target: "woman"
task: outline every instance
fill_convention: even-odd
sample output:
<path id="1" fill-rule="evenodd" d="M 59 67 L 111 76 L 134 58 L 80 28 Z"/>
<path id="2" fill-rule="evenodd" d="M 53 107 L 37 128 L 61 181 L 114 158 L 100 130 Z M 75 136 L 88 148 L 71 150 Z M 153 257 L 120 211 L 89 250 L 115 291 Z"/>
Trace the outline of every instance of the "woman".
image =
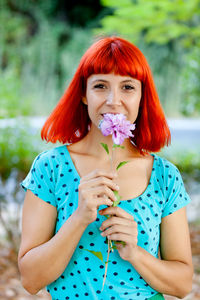
<path id="1" fill-rule="evenodd" d="M 86 51 L 68 88 L 58 104 L 43 126 L 41 137 L 49 142 L 59 141 L 64 144 L 42 153 L 34 160 L 31 170 L 22 185 L 26 192 L 23 210 L 22 239 L 19 254 L 19 267 L 23 285 L 28 292 L 35 294 L 45 286 L 54 300 L 73 299 L 164 299 L 162 294 L 167 294 L 182 298 L 191 291 L 193 271 L 189 233 L 185 206 L 191 201 L 185 190 L 181 176 L 177 168 L 170 162 L 150 152 L 157 152 L 170 142 L 170 133 L 153 81 L 149 66 L 141 51 L 129 42 L 119 37 L 105 37 L 95 43 Z M 98 127 L 105 113 L 123 113 L 131 123 L 135 123 L 134 137 L 124 140 L 124 149 L 117 148 L 113 163 L 115 167 L 123 160 L 129 160 L 127 164 L 114 173 L 110 171 L 110 161 L 100 142 L 108 144 L 109 149 L 113 144 L 111 136 L 103 136 Z M 103 292 L 101 289 L 106 265 L 86 250 L 103 252 L 105 262 L 107 251 L 106 237 L 114 241 L 124 241 L 124 245 L 117 243 L 117 250 L 110 253 L 107 277 Z M 122 200 L 117 207 L 111 206 L 115 200 L 114 190 L 118 190 Z M 111 217 L 106 219 L 105 215 Z"/>

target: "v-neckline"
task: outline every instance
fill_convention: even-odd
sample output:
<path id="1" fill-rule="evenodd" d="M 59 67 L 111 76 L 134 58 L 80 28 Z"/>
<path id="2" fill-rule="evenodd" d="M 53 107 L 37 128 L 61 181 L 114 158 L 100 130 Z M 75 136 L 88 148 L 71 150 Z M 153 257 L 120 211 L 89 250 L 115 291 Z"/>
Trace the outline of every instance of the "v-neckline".
<path id="1" fill-rule="evenodd" d="M 125 201 L 129 201 L 138 199 L 139 197 L 143 197 L 148 191 L 153 179 L 153 177 L 155 173 L 154 171 L 155 169 L 156 154 L 152 153 L 150 153 L 151 157 L 152 155 L 154 159 L 153 162 L 153 164 L 150 177 L 148 184 L 146 188 L 143 193 L 139 195 L 136 197 L 131 198 L 129 199 L 121 200 L 121 202 Z M 78 178 L 79 182 L 81 178 L 81 177 L 76 168 L 69 151 L 67 147 L 67 145 L 64 146 L 68 157 L 70 161 L 70 163 L 72 167 L 74 172 Z"/>

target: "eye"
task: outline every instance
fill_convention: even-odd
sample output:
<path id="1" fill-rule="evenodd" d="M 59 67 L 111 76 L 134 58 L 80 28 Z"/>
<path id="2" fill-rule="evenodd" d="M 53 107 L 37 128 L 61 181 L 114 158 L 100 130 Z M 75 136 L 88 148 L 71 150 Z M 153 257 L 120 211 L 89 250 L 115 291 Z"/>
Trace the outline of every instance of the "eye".
<path id="1" fill-rule="evenodd" d="M 126 89 L 124 90 L 130 90 L 135 89 L 135 87 L 130 85 L 125 85 L 122 87 Z"/>
<path id="2" fill-rule="evenodd" d="M 105 85 L 103 84 L 98 84 L 93 87 L 95 88 L 100 88 L 101 89 L 105 87 Z"/>

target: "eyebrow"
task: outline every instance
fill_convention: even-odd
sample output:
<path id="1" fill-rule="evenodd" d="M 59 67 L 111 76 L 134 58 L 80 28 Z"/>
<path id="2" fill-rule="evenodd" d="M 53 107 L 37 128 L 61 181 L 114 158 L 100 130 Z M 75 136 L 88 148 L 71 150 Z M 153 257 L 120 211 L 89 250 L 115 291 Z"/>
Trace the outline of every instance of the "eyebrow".
<path id="1" fill-rule="evenodd" d="M 101 79 L 98 79 L 94 80 L 90 83 L 95 83 L 96 81 L 109 82 L 107 80 Z M 122 83 L 127 82 L 134 82 L 134 80 L 132 79 L 129 79 L 121 81 Z"/>

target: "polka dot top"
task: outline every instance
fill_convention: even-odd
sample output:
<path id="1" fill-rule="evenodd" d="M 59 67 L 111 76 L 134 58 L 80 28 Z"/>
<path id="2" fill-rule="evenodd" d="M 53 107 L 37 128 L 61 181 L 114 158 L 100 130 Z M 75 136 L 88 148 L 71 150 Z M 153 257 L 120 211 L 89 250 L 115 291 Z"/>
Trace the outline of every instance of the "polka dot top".
<path id="1" fill-rule="evenodd" d="M 103 292 L 101 291 L 105 269 L 105 265 L 100 259 L 84 249 L 98 251 L 102 251 L 104 263 L 107 258 L 107 249 L 106 238 L 101 236 L 99 228 L 106 218 L 98 214 L 96 220 L 87 227 L 82 236 L 68 265 L 61 276 L 56 280 L 47 286 L 47 291 L 51 294 L 53 300 L 78 299 L 82 300 L 87 299 L 101 300 L 116 299 L 145 300 L 159 293 L 151 287 L 140 275 L 129 262 L 122 259 L 116 250 L 110 254 L 107 276 Z M 173 213 L 179 209 L 187 205 L 191 201 L 184 187 L 183 180 L 177 167 L 165 159 L 160 157 L 155 154 L 151 154 L 154 158 L 153 166 L 149 183 L 145 191 L 138 197 L 128 200 L 120 201 L 119 206 L 133 216 L 138 225 L 138 245 L 143 248 L 158 259 L 158 255 L 160 236 L 160 225 L 162 218 Z M 55 234 L 78 207 L 78 188 L 80 181 L 80 177 L 74 165 L 66 145 L 63 145 L 41 153 L 35 158 L 30 171 L 27 176 L 21 184 L 25 190 L 29 189 L 38 197 L 51 205 L 55 206 L 57 210 L 57 220 L 55 230 Z M 100 206 L 99 210 L 105 207 Z"/>

